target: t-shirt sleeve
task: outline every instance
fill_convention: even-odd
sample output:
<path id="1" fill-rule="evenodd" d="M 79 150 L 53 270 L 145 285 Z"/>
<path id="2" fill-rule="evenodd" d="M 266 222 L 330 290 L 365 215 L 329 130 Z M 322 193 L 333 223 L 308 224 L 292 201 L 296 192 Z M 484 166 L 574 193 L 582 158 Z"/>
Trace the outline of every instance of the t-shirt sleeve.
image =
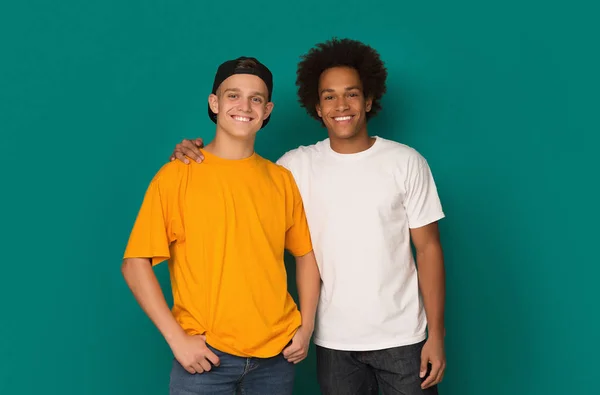
<path id="1" fill-rule="evenodd" d="M 288 190 L 290 197 L 288 207 L 289 205 L 288 225 L 285 238 L 285 247 L 293 256 L 302 256 L 312 251 L 313 247 L 303 203 L 299 190 L 293 176 L 289 174 L 290 180 Z"/>
<path id="2" fill-rule="evenodd" d="M 170 258 L 170 244 L 176 240 L 175 232 L 172 226 L 177 209 L 174 205 L 175 200 L 170 196 L 171 191 L 159 177 L 155 177 L 151 182 L 147 189 L 143 200 L 132 229 L 124 255 L 124 258 L 144 258 L 151 259 L 153 265 L 158 264 Z"/>
<path id="3" fill-rule="evenodd" d="M 408 217 L 409 228 L 413 229 L 424 226 L 444 218 L 445 215 L 442 208 L 437 189 L 431 170 L 426 160 L 422 156 L 418 155 L 408 162 L 410 162 L 408 169 L 407 177 L 405 181 L 405 187 L 406 193 L 405 206 Z"/>

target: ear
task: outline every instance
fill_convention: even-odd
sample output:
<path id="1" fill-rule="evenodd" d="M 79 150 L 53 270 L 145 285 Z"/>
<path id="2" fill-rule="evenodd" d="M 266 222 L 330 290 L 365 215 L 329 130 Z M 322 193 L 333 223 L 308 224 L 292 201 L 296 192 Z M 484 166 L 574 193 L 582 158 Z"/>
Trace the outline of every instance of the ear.
<path id="1" fill-rule="evenodd" d="M 274 103 L 272 102 L 268 102 L 265 107 L 265 113 L 263 117 L 263 121 L 267 119 L 271 114 L 274 107 Z"/>
<path id="2" fill-rule="evenodd" d="M 318 116 L 322 118 L 322 113 L 321 108 L 319 103 L 318 102 L 315 106 L 315 108 L 317 112 Z"/>
<path id="3" fill-rule="evenodd" d="M 372 97 L 368 97 L 367 99 L 366 97 L 365 104 L 366 112 L 370 112 L 372 108 L 373 99 Z"/>
<path id="4" fill-rule="evenodd" d="M 218 114 L 218 97 L 214 94 L 210 94 L 208 98 L 208 102 L 211 109 L 215 114 Z"/>

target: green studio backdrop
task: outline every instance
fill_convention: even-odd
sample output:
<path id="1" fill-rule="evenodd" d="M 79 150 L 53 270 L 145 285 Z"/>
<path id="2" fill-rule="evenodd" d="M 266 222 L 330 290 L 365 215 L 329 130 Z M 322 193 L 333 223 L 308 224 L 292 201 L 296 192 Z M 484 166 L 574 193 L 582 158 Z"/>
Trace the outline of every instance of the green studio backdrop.
<path id="1" fill-rule="evenodd" d="M 582 2 L 505 1 L 501 2 L 458 1 L 412 2 L 405 1 L 287 2 L 116 1 L 84 2 L 65 0 L 58 2 L 4 2 L 0 7 L 0 115 L 2 175 L 2 270 L 0 334 L 0 394 L 97 395 L 167 394 L 172 353 L 133 299 L 120 274 L 121 256 L 147 184 L 181 139 L 200 136 L 210 141 L 215 131 L 205 112 L 215 67 L 223 60 L 243 55 L 257 57 L 269 65 L 275 76 L 274 100 L 276 104 L 270 125 L 260 132 L 257 151 L 273 161 L 286 151 L 327 137 L 325 131 L 299 107 L 295 94 L 295 65 L 311 45 L 334 36 L 356 38 L 376 47 L 387 64 L 389 77 L 383 112 L 369 125 L 372 133 L 416 147 L 431 163 L 447 216 L 441 224 L 447 267 L 447 372 L 441 391 L 445 395 L 594 394 L 598 350 L 597 280 L 600 272 L 596 249 L 598 210 L 598 92 L 597 9 Z M 297 394 L 317 394 L 314 352 L 298 367 Z M 155 269 L 170 301 L 167 265 Z"/>

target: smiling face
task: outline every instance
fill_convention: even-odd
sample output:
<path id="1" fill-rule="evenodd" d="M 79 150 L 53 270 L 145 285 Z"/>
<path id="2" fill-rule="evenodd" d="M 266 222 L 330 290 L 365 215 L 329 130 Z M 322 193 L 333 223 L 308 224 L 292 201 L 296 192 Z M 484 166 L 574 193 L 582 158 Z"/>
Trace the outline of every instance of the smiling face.
<path id="1" fill-rule="evenodd" d="M 351 139 L 356 136 L 367 132 L 367 123 L 366 114 L 371 110 L 372 100 L 364 96 L 363 88 L 359 74 L 355 69 L 347 67 L 334 67 L 324 71 L 321 75 L 319 82 L 319 102 L 316 107 L 317 113 L 327 127 L 330 139 Z"/>
<path id="2" fill-rule="evenodd" d="M 244 74 L 235 74 L 224 80 L 219 87 L 216 94 L 209 95 L 209 104 L 212 110 L 217 116 L 217 128 L 232 136 L 238 138 L 253 137 L 260 129 L 264 120 L 270 116 L 274 104 L 268 101 L 268 90 L 266 85 L 262 79 L 254 75 Z"/>

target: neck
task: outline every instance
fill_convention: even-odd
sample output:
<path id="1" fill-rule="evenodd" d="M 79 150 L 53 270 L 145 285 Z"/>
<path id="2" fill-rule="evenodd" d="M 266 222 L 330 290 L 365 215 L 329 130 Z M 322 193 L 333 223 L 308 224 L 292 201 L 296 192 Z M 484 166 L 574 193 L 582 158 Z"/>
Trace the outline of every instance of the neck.
<path id="1" fill-rule="evenodd" d="M 375 138 L 370 137 L 366 129 L 362 132 L 361 132 L 349 138 L 342 139 L 336 138 L 330 135 L 330 146 L 332 150 L 338 153 L 343 154 L 351 154 L 361 152 L 366 150 L 370 148 L 375 142 Z"/>
<path id="2" fill-rule="evenodd" d="M 205 148 L 207 151 L 223 159 L 235 160 L 244 159 L 250 157 L 254 152 L 255 135 L 244 138 L 237 138 L 218 128 L 217 129 L 215 137 Z"/>

